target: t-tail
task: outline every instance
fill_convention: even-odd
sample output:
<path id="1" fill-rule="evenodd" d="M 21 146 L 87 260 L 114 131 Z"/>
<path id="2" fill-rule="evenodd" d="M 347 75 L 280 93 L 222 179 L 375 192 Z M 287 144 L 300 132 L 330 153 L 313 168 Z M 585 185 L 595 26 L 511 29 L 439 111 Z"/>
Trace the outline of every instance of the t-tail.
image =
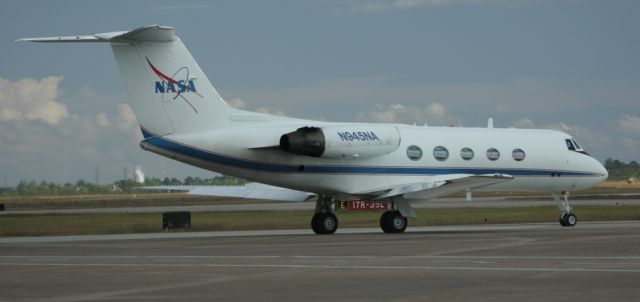
<path id="1" fill-rule="evenodd" d="M 44 42 L 110 42 L 113 51 L 130 98 L 132 106 L 145 137 L 154 135 L 179 134 L 209 130 L 225 126 L 227 122 L 227 112 L 233 110 L 220 96 L 182 42 L 175 34 L 175 28 L 156 25 L 152 25 L 125 32 L 114 32 L 82 36 L 31 38 L 20 39 L 19 41 Z"/>

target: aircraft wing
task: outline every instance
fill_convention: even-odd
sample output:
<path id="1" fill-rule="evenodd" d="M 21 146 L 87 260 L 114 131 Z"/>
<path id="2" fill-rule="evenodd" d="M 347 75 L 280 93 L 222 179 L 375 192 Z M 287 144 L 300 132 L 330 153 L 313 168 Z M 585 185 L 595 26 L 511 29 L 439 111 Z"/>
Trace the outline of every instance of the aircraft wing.
<path id="1" fill-rule="evenodd" d="M 411 199 L 430 199 L 466 190 L 472 190 L 507 181 L 512 180 L 513 176 L 502 174 L 488 174 L 484 175 L 464 174 L 452 174 L 435 177 L 426 182 L 397 185 L 391 188 L 358 193 L 345 196 L 370 198 L 374 200 L 380 200 L 390 198 Z M 139 188 L 145 190 L 187 191 L 189 195 L 214 196 L 287 201 L 305 201 L 317 195 L 313 193 L 300 191 L 257 183 L 251 183 L 241 186 L 189 186 L 185 185 L 173 186 L 151 186 Z"/>
<path id="2" fill-rule="evenodd" d="M 298 191 L 284 188 L 257 183 L 250 183 L 242 186 L 178 186 L 153 186 L 143 187 L 140 189 L 147 190 L 182 191 L 187 191 L 189 195 L 215 196 L 224 197 L 233 197 L 253 199 L 278 200 L 283 201 L 304 201 L 315 196 L 314 193 Z"/>
<path id="3" fill-rule="evenodd" d="M 429 181 L 420 183 L 415 183 L 396 186 L 376 196 L 374 199 L 383 199 L 393 197 L 401 197 L 405 199 L 430 199 L 462 191 L 476 189 L 503 182 L 512 180 L 514 176 L 502 174 L 486 174 L 482 175 L 468 174 L 452 174 L 450 175 L 444 175 L 435 177 Z"/>

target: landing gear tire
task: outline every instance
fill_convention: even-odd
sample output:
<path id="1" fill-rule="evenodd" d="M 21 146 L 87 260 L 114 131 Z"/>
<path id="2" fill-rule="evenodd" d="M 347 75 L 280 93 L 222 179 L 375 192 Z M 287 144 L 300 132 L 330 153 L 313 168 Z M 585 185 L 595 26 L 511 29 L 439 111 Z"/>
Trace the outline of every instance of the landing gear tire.
<path id="1" fill-rule="evenodd" d="M 311 227 L 313 231 L 317 234 L 331 234 L 335 233 L 338 227 L 338 219 L 334 214 L 330 212 L 324 213 L 316 213 L 312 218 L 311 223 Z"/>
<path id="2" fill-rule="evenodd" d="M 387 211 L 381 216 L 380 221 L 380 226 L 382 230 L 386 233 L 401 233 L 405 231 L 407 227 L 408 223 L 407 218 L 401 215 L 399 211 Z"/>
<path id="3" fill-rule="evenodd" d="M 576 225 L 577 223 L 577 217 L 573 214 L 569 213 L 565 213 L 561 215 L 559 219 L 560 225 L 564 227 L 572 227 Z"/>

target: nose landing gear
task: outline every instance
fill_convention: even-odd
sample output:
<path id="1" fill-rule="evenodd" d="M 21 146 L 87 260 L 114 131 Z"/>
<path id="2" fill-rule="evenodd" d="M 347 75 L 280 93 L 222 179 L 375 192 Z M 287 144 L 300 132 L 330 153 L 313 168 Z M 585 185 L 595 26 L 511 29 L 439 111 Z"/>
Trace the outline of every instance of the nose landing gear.
<path id="1" fill-rule="evenodd" d="M 569 192 L 562 192 L 562 199 L 557 194 L 553 193 L 552 195 L 555 202 L 558 208 L 560 209 L 561 213 L 559 220 L 560 225 L 564 227 L 574 227 L 577 223 L 577 217 L 571 213 L 572 208 L 569 204 L 568 199 Z"/>
<path id="2" fill-rule="evenodd" d="M 577 223 L 577 219 L 575 215 L 570 213 L 564 213 L 560 215 L 559 221 L 560 225 L 564 227 L 571 226 L 575 226 Z"/>

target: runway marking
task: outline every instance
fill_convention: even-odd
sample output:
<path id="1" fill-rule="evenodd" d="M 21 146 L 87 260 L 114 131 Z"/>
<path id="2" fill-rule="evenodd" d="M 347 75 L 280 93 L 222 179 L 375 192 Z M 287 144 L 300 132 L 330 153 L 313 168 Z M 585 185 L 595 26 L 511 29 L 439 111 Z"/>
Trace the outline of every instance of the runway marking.
<path id="1" fill-rule="evenodd" d="M 48 301 L 71 302 L 79 301 L 102 300 L 119 300 L 115 297 L 128 295 L 139 294 L 147 292 L 155 292 L 165 290 L 174 290 L 183 288 L 205 286 L 223 282 L 233 281 L 237 279 L 233 277 L 223 277 L 208 278 L 203 280 L 198 280 L 183 282 L 163 284 L 156 286 L 145 286 L 131 289 L 108 291 L 86 294 L 68 296 L 54 297 L 41 300 L 42 301 Z"/>
<path id="2" fill-rule="evenodd" d="M 5 258 L 48 258 L 52 259 L 57 258 L 111 258 L 116 259 L 173 258 L 196 259 L 205 259 L 210 258 L 214 259 L 229 258 L 235 258 L 240 259 L 244 258 L 269 259 L 289 258 L 306 259 L 434 259 L 438 260 L 447 259 L 455 260 L 474 259 L 501 260 L 597 260 L 640 260 L 640 256 L 511 256 L 507 255 L 485 256 L 453 256 L 435 255 L 437 256 L 423 255 L 389 256 L 361 255 L 148 255 L 142 256 L 112 255 L 72 255 L 68 256 L 60 255 L 47 256 L 43 255 L 0 255 L 0 259 Z"/>
<path id="3" fill-rule="evenodd" d="M 508 260 L 512 259 L 516 260 L 520 259 L 527 260 L 533 260 L 537 259 L 544 260 L 571 260 L 575 259 L 592 260 L 640 260 L 640 256 L 391 256 L 391 258 L 402 259 L 497 259 L 495 260 L 504 259 Z"/>
<path id="4" fill-rule="evenodd" d="M 513 271 L 536 272 L 584 272 L 593 273 L 598 272 L 621 273 L 640 273 L 640 269 L 619 269 L 575 268 L 529 268 L 507 267 L 474 267 L 452 266 L 383 266 L 361 265 L 311 265 L 289 264 L 172 264 L 162 264 L 156 263 L 148 264 L 114 263 L 110 264 L 98 263 L 86 263 L 82 264 L 64 263 L 0 263 L 0 266 L 46 266 L 69 267 L 76 266 L 83 267 L 205 267 L 228 268 L 285 268 L 308 269 L 347 269 L 380 270 L 451 270 L 500 271 Z"/>

